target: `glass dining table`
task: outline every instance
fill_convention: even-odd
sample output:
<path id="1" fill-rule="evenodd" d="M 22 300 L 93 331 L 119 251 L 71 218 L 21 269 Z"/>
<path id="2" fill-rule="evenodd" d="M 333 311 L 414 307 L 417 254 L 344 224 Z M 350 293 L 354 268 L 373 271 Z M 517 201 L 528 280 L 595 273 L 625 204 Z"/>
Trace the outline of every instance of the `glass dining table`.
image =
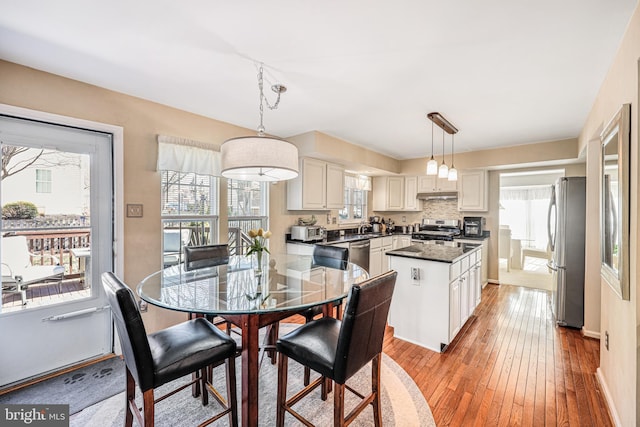
<path id="1" fill-rule="evenodd" d="M 322 262 L 310 256 L 283 254 L 272 254 L 264 257 L 262 270 L 257 268 L 255 258 L 242 256 L 231 256 L 227 264 L 186 271 L 183 264 L 174 265 L 149 275 L 138 284 L 137 291 L 141 299 L 158 307 L 197 315 L 218 316 L 238 327 L 242 332 L 241 369 L 241 413 L 243 426 L 258 426 L 258 383 L 260 351 L 258 332 L 260 328 L 273 324 L 313 306 L 324 305 L 326 315 L 330 314 L 330 305 L 346 297 L 351 286 L 369 278 L 367 271 L 356 264 L 348 263 L 337 266 Z"/>

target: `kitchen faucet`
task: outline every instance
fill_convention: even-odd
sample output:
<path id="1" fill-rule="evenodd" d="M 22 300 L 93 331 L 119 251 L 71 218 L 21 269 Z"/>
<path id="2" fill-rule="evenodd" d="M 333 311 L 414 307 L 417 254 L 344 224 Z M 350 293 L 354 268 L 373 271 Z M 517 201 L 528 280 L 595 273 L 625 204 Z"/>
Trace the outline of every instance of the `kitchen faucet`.
<path id="1" fill-rule="evenodd" d="M 358 229 L 358 234 L 362 234 L 364 233 L 364 229 L 370 225 L 364 221 L 362 221 L 359 226 Z"/>

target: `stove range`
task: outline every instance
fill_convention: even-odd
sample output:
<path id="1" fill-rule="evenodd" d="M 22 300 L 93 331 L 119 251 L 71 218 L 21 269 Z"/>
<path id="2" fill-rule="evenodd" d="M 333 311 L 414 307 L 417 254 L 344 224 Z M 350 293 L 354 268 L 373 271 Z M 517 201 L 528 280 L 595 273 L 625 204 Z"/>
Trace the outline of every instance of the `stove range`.
<path id="1" fill-rule="evenodd" d="M 461 233 L 459 220 L 451 219 L 423 219 L 422 224 L 419 231 L 412 233 L 412 240 L 418 240 L 422 241 L 427 240 L 432 240 L 453 241 L 454 237 L 460 235 Z"/>

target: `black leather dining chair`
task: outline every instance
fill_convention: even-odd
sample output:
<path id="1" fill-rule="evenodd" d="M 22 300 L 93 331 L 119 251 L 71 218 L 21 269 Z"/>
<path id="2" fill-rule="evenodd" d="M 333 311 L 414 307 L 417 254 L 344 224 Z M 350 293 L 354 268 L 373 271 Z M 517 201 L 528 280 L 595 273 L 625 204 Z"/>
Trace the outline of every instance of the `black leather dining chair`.
<path id="1" fill-rule="evenodd" d="M 211 391 L 212 396 L 223 406 L 223 410 L 205 422 L 215 421 L 228 413 L 231 426 L 238 426 L 235 366 L 236 345 L 234 340 L 203 318 L 196 318 L 147 335 L 133 292 L 111 272 L 104 272 L 102 276 L 102 283 L 110 305 L 120 341 L 126 367 L 126 405 L 125 426 L 131 426 L 134 415 L 141 426 L 153 426 L 156 403 L 196 383 L 201 390 L 202 405 L 207 405 L 211 385 L 207 367 L 226 363 L 227 403 L 215 392 Z M 158 387 L 190 374 L 195 374 L 193 380 L 156 399 L 153 391 Z M 143 394 L 142 416 L 135 402 L 135 389 L 136 383 Z M 180 413 L 175 416 L 179 419 Z"/>
<path id="2" fill-rule="evenodd" d="M 347 248 L 331 245 L 321 245 L 315 244 L 312 255 L 312 265 L 323 266 L 341 270 L 345 270 L 347 268 L 349 257 L 349 249 Z"/>
<path id="3" fill-rule="evenodd" d="M 372 403 L 375 426 L 381 426 L 380 385 L 380 361 L 387 318 L 397 275 L 396 271 L 390 271 L 352 287 L 349 294 L 342 321 L 329 317 L 324 317 L 305 324 L 279 339 L 276 344 L 279 354 L 276 426 L 284 426 L 285 412 L 288 412 L 301 421 L 302 416 L 292 409 L 292 405 L 307 395 L 318 386 L 323 385 L 322 398 L 326 399 L 326 379 L 334 380 L 334 426 L 343 426 L 350 423 L 363 409 Z M 320 377 L 287 400 L 287 378 L 289 358 L 320 373 Z M 370 395 L 364 397 L 346 385 L 346 381 L 366 365 L 370 360 L 372 364 L 372 390 Z M 344 396 L 345 388 L 364 398 L 345 420 L 344 413 Z"/>
<path id="4" fill-rule="evenodd" d="M 215 244 L 211 245 L 191 246 L 184 246 L 184 270 L 188 271 L 200 268 L 215 266 L 219 265 L 228 264 L 229 260 L 229 248 L 227 244 Z"/>
<path id="5" fill-rule="evenodd" d="M 229 263 L 229 246 L 226 244 L 212 244 L 210 245 L 184 246 L 184 270 L 189 271 L 201 268 L 212 267 Z M 231 324 L 223 319 L 212 316 L 205 316 L 205 318 L 217 326 L 224 325 L 229 336 L 232 330 Z M 190 313 L 189 319 L 196 317 Z"/>
<path id="6" fill-rule="evenodd" d="M 348 263 L 350 249 L 331 245 L 314 245 L 312 257 L 312 265 L 316 266 L 333 268 L 341 270 L 346 270 Z M 299 313 L 305 318 L 305 322 L 308 323 L 323 312 L 323 306 L 316 306 Z M 310 368 L 305 366 L 304 373 L 303 382 L 305 386 L 309 384 L 310 380 Z M 341 301 L 334 304 L 336 311 L 335 315 L 337 319 L 341 319 Z"/>

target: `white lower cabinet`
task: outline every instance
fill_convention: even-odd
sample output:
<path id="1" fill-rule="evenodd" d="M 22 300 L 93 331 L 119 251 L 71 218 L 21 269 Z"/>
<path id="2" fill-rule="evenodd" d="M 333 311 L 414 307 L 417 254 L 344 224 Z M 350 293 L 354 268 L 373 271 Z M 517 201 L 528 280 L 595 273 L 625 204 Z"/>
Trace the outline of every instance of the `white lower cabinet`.
<path id="1" fill-rule="evenodd" d="M 389 271 L 389 263 L 388 258 L 385 253 L 393 249 L 393 236 L 386 236 L 370 239 L 370 246 L 369 273 L 370 277 L 373 277 Z"/>
<path id="2" fill-rule="evenodd" d="M 411 236 L 409 235 L 397 235 L 392 237 L 392 249 L 396 249 L 406 247 L 411 245 Z"/>
<path id="3" fill-rule="evenodd" d="M 398 274 L 389 316 L 389 323 L 394 329 L 395 336 L 437 352 L 443 352 L 460 331 L 477 307 L 479 287 L 477 283 L 480 247 L 449 263 L 389 255 L 390 269 L 396 270 Z"/>
<path id="4" fill-rule="evenodd" d="M 286 250 L 287 254 L 300 255 L 312 255 L 314 246 L 313 244 L 301 243 L 286 243 Z"/>
<path id="5" fill-rule="evenodd" d="M 453 340 L 461 328 L 460 317 L 460 281 L 457 277 L 450 285 L 449 302 L 449 343 Z"/>
<path id="6" fill-rule="evenodd" d="M 382 274 L 382 251 L 381 246 L 377 248 L 370 248 L 369 271 L 369 276 L 374 277 Z"/>

